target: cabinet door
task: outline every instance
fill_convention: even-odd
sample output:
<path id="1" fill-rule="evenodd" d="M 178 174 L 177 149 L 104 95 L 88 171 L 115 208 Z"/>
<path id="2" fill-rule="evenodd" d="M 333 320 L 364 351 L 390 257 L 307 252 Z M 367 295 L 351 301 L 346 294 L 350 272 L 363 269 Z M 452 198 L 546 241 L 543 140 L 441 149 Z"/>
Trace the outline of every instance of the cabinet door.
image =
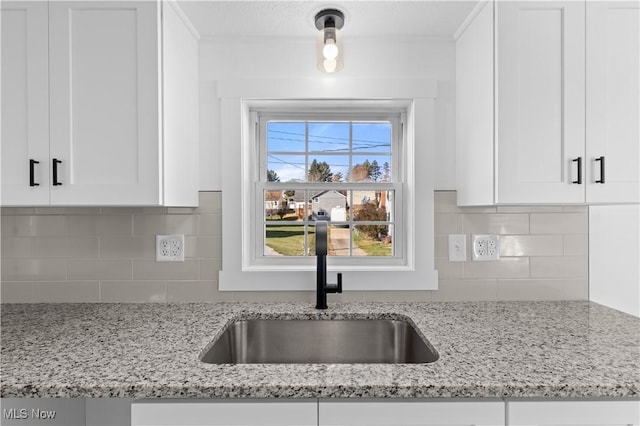
<path id="1" fill-rule="evenodd" d="M 507 402 L 508 426 L 570 426 L 617 426 L 640 425 L 640 401 L 552 401 L 544 402 Z"/>
<path id="2" fill-rule="evenodd" d="M 572 184 L 577 179 L 579 163 L 584 171 L 585 97 L 585 2 L 555 1 L 551 2 L 497 2 L 497 91 L 498 203 L 557 203 L 584 202 L 585 184 Z"/>
<path id="3" fill-rule="evenodd" d="M 637 1 L 629 2 L 599 2 L 587 2 L 587 54 L 586 58 L 587 100 L 586 114 L 588 174 L 587 202 L 640 202 L 640 23 L 640 5 Z M 602 179 L 599 161 L 594 160 L 604 156 L 604 183 L 596 183 Z"/>
<path id="4" fill-rule="evenodd" d="M 159 194 L 159 168 L 161 163 L 159 125 L 159 10 L 156 2 L 91 1 L 87 2 L 50 2 L 50 60 L 51 158 L 62 162 L 57 164 L 59 185 L 52 181 L 51 204 L 64 205 L 157 204 L 161 202 Z"/>
<path id="5" fill-rule="evenodd" d="M 48 6 L 46 2 L 1 2 L 1 9 L 1 124 L 1 159 L 2 205 L 40 205 L 49 203 L 49 121 L 48 98 Z M 33 164 L 33 178 L 34 186 L 30 186 L 30 160 L 39 161 Z"/>
<path id="6" fill-rule="evenodd" d="M 395 426 L 399 425 L 408 426 L 473 426 L 488 425 L 495 426 L 504 425 L 504 403 L 500 401 L 458 402 L 453 401 L 447 402 L 415 401 L 387 399 L 383 400 L 363 402 L 359 401 L 319 401 L 319 426 Z"/>
<path id="7" fill-rule="evenodd" d="M 144 400 L 131 403 L 131 426 L 179 426 L 196 425 L 219 426 L 317 426 L 317 400 L 290 400 L 285 402 L 272 400 L 240 400 L 222 400 L 194 401 L 176 400 L 172 401 L 162 400 Z"/>

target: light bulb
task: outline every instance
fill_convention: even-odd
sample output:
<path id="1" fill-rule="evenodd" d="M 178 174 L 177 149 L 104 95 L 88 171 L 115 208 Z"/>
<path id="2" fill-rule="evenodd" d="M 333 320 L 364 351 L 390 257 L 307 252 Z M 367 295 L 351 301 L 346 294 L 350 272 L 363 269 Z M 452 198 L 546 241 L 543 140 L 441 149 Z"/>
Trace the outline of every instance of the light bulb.
<path id="1" fill-rule="evenodd" d="M 337 67 L 337 63 L 336 59 L 326 59 L 323 61 L 323 65 L 325 72 L 330 73 L 331 73 L 335 72 Z"/>
<path id="2" fill-rule="evenodd" d="M 334 60 L 337 58 L 339 51 L 334 39 L 327 39 L 325 42 L 322 52 L 325 59 L 330 60 Z"/>

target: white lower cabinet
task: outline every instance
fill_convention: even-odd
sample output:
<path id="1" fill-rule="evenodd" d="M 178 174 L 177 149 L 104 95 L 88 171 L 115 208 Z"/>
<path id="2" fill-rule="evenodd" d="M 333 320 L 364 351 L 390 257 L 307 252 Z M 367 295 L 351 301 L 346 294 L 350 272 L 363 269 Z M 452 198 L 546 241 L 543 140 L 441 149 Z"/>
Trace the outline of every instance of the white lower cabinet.
<path id="1" fill-rule="evenodd" d="M 320 426 L 456 426 L 495 426 L 504 424 L 505 410 L 503 401 L 481 401 L 471 402 L 424 400 L 402 400 L 386 399 L 384 400 L 358 401 L 347 400 L 320 400 L 318 413 Z"/>
<path id="2" fill-rule="evenodd" d="M 522 401 L 515 402 L 507 401 L 507 426 L 565 426 L 615 426 L 640 425 L 640 401 Z"/>
<path id="3" fill-rule="evenodd" d="M 283 401 L 273 400 L 240 400 L 140 400 L 131 404 L 131 426 L 191 426 L 195 425 L 220 426 L 317 426 L 318 400 L 287 400 Z"/>

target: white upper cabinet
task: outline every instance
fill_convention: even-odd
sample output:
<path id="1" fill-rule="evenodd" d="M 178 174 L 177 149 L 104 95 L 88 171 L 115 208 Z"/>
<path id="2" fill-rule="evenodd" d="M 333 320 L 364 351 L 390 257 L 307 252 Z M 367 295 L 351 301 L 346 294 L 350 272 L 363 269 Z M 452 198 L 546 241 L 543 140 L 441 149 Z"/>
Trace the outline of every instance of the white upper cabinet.
<path id="1" fill-rule="evenodd" d="M 28 205 L 36 204 L 43 205 L 49 204 L 49 183 L 48 70 L 48 8 L 46 2 L 2 2 L 1 19 L 1 162 L 1 191 L 2 201 L 9 200 L 13 203 Z"/>
<path id="2" fill-rule="evenodd" d="M 66 2 L 54 1 L 37 5 L 44 10 L 45 21 L 27 25 L 27 39 L 38 36 L 40 51 L 25 53 L 25 49 L 6 37 L 6 27 L 2 27 L 3 50 L 2 57 L 3 88 L 17 80 L 17 76 L 10 75 L 5 82 L 5 42 L 11 46 L 8 54 L 39 57 L 25 64 L 27 75 L 44 73 L 45 91 L 38 107 L 46 111 L 32 119 L 27 108 L 5 112 L 5 94 L 3 90 L 3 122 L 14 114 L 20 123 L 26 122 L 27 136 L 19 134 L 10 141 L 3 130 L 3 184 L 2 205 L 197 205 L 197 70 L 197 51 L 197 40 L 183 24 L 181 29 L 175 25 L 176 10 L 171 5 L 154 2 L 120 2 L 116 1 Z M 39 162 L 35 167 L 42 197 L 29 198 L 28 167 L 32 158 Z M 171 101 L 181 102 L 181 113 L 163 109 L 163 93 L 173 93 L 179 85 L 184 95 L 171 97 Z M 163 73 L 163 60 L 167 57 L 180 62 L 181 72 Z M 31 153 L 31 130 L 45 128 L 46 132 L 38 131 L 38 155 Z M 182 130 L 181 137 L 164 132 L 165 128 Z M 21 82 L 28 97 L 32 82 Z M 184 177 L 180 182 L 167 179 L 169 175 Z M 19 164 L 4 172 L 9 161 Z M 24 99 L 23 92 L 11 96 Z M 3 25 L 7 6 L 3 4 Z M 13 185 L 8 193 L 7 182 Z M 176 155 L 175 145 L 181 148 Z M 33 102 L 27 97 L 28 107 Z"/>
<path id="3" fill-rule="evenodd" d="M 497 77 L 496 81 L 497 117 L 497 199 L 498 203 L 584 202 L 584 185 L 571 183 L 578 180 L 578 166 L 584 160 L 572 161 L 584 155 L 584 84 L 585 72 L 584 29 L 585 23 L 584 4 L 574 1 L 554 2 L 497 2 Z"/>
<path id="4" fill-rule="evenodd" d="M 640 202 L 640 3 L 636 1 L 624 2 L 588 2 L 586 6 L 586 38 L 587 42 L 586 73 L 587 100 L 586 107 L 586 147 L 587 201 L 596 203 L 617 202 Z"/>
<path id="5" fill-rule="evenodd" d="M 639 36 L 638 3 L 557 1 L 533 2 L 491 2 L 478 6 L 490 10 L 471 17 L 457 40 L 457 83 L 458 97 L 457 136 L 458 204 L 465 205 L 558 203 L 628 203 L 640 201 L 640 151 Z M 471 72 L 482 87 L 470 91 L 464 87 Z M 487 48 L 489 33 L 493 35 L 493 49 Z M 480 75 L 492 75 L 493 79 L 478 79 Z M 469 49 L 466 44 L 475 44 L 478 49 Z M 479 113 L 468 111 L 471 104 Z"/>

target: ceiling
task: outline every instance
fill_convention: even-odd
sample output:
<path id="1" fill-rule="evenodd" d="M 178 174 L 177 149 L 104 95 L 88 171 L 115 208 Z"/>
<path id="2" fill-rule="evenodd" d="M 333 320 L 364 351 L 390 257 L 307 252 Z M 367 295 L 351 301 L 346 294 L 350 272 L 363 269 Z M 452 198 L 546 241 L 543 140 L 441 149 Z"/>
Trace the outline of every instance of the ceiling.
<path id="1" fill-rule="evenodd" d="M 335 1 L 331 2 L 310 0 L 306 1 L 278 1 L 256 0 L 252 1 L 238 0 L 231 1 L 202 0 L 198 1 L 178 1 L 203 38 L 222 37 L 315 37 L 314 15 L 324 8 L 337 8 L 345 13 L 345 24 L 343 31 L 344 37 L 383 37 L 387 36 L 402 37 L 451 37 L 478 1 L 459 1 L 455 0 L 435 1 L 420 0 L 408 1 Z"/>

